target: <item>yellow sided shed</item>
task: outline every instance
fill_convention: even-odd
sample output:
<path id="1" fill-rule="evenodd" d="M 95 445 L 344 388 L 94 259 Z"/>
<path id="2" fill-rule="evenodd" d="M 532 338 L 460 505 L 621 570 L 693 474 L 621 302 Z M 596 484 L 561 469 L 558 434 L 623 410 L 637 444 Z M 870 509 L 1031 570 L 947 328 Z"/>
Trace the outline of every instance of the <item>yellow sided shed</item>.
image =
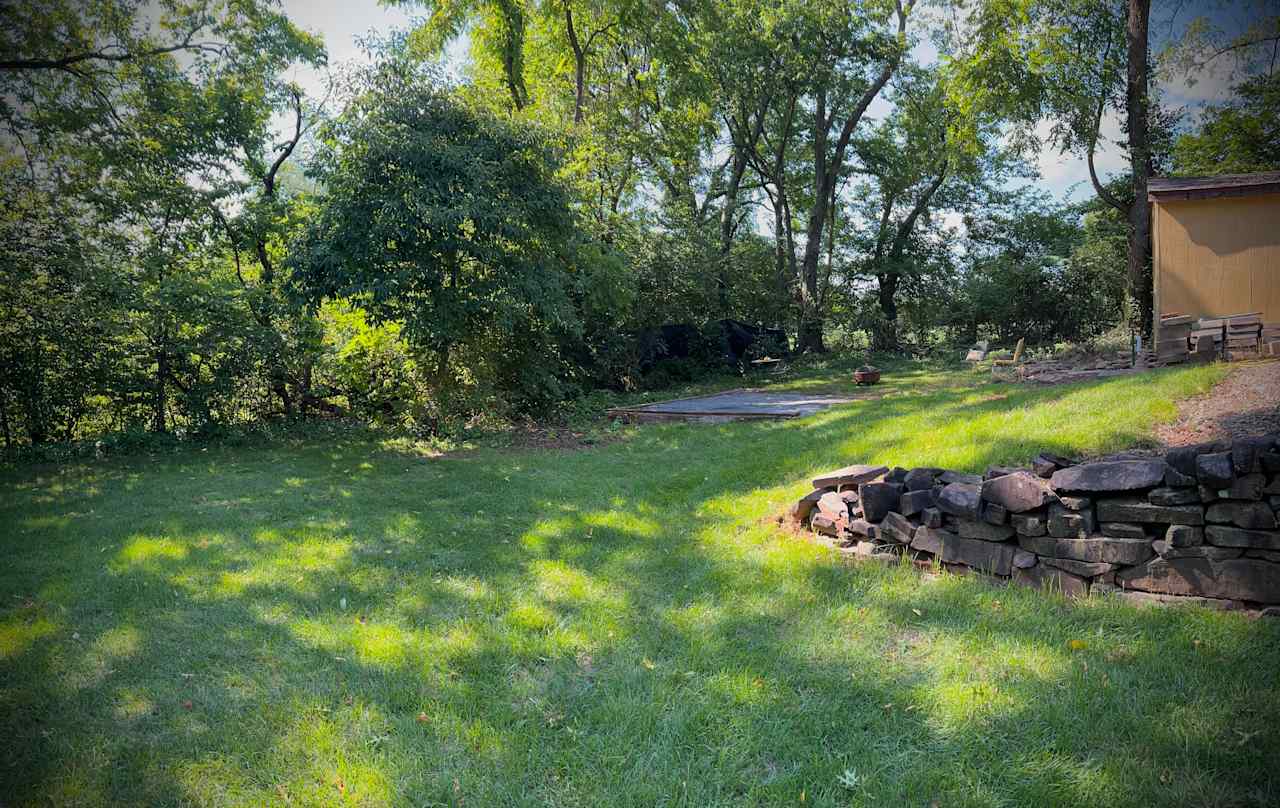
<path id="1" fill-rule="evenodd" d="M 1251 174 L 1188 178 L 1158 178 L 1149 180 L 1149 201 L 1153 203 L 1152 222 L 1154 305 L 1159 315 L 1187 314 L 1198 318 L 1260 312 L 1264 323 L 1280 323 L 1280 171 Z"/>

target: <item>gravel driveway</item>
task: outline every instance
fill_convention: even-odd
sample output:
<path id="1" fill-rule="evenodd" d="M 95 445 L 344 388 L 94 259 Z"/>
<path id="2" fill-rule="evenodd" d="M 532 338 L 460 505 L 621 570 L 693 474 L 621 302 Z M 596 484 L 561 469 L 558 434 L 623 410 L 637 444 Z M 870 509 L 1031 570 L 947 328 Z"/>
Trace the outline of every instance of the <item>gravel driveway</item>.
<path id="1" fill-rule="evenodd" d="M 1165 446 L 1178 446 L 1234 437 L 1280 431 L 1280 360 L 1241 363 L 1231 371 L 1230 375 L 1206 394 L 1180 403 L 1178 421 L 1157 428 L 1156 435 Z"/>

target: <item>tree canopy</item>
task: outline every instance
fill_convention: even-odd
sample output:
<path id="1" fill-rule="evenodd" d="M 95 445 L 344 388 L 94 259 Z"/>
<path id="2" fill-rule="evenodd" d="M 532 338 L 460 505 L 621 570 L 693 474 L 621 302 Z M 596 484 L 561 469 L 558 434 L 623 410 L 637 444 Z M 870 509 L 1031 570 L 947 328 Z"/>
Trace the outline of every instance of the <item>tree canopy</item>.
<path id="1" fill-rule="evenodd" d="M 0 421 L 8 447 L 120 434 L 202 435 L 283 418 L 342 417 L 437 432 L 488 417 L 543 416 L 592 391 L 654 386 L 745 358 L 726 349 L 725 334 L 784 334 L 799 352 L 869 349 L 927 354 L 982 335 L 1045 342 L 1094 339 L 1111 328 L 1143 330 L 1150 318 L 1146 176 L 1278 169 L 1275 10 L 1243 0 L 1255 20 L 1243 27 L 1140 0 L 971 0 L 942 9 L 905 0 L 703 0 L 658 4 L 628 0 L 387 0 L 422 13 L 412 27 L 370 44 L 367 64 L 329 67 L 322 39 L 297 27 L 275 0 L 49 0 L 0 8 L 0 126 L 4 139 L 4 287 L 0 293 Z M 1046 151 L 1080 159 L 1085 200 L 1052 199 L 1037 188 L 1034 164 Z M 1171 79 L 1189 83 L 1207 66 L 1231 75 L 1232 93 L 1197 109 L 1179 109 L 1161 90 Z M 314 98 L 291 79 L 299 66 L 320 73 L 332 92 Z M 467 43 L 464 63 L 442 72 L 437 60 Z M 1106 177 L 1101 155 L 1121 157 L 1126 169 Z"/>

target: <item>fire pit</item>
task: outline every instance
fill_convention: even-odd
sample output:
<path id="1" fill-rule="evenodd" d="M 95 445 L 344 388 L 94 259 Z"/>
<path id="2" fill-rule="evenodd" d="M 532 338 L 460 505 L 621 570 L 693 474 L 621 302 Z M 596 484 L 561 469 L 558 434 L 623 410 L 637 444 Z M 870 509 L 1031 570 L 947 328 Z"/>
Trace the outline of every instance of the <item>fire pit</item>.
<path id="1" fill-rule="evenodd" d="M 863 365 L 854 371 L 854 379 L 856 384 L 860 386 L 869 385 L 873 385 L 879 382 L 881 375 L 880 371 L 875 367 L 868 365 Z"/>

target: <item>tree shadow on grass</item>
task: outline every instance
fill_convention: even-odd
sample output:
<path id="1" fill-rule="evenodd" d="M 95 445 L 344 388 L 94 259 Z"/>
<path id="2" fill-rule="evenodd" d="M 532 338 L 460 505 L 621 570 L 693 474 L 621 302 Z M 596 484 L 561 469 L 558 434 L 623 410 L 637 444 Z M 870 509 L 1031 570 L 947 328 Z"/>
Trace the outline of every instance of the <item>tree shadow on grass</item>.
<path id="1" fill-rule="evenodd" d="M 412 464 L 403 456 L 346 447 L 218 461 L 180 459 L 101 480 L 48 502 L 5 504 L 19 530 L 4 547 L 15 566 L 0 575 L 1 623 L 25 637 L 0 659 L 0 733 L 15 740 L 0 753 L 0 780 L 15 802 L 117 803 L 459 804 L 770 804 L 788 802 L 885 804 L 1137 804 L 1214 801 L 1263 805 L 1276 796 L 1275 756 L 1277 633 L 1274 625 L 1203 613 L 1142 613 L 1096 602 L 1073 605 L 951 577 L 932 584 L 915 569 L 851 567 L 759 524 L 814 468 L 861 460 L 925 461 L 919 433 L 887 422 L 938 408 L 974 420 L 1005 411 L 960 390 L 858 405 L 800 423 L 661 428 L 599 453 L 492 453 Z M 969 470 L 1021 458 L 1022 441 L 994 436 L 963 456 Z M 1018 407 L 1052 399 L 1060 390 L 1017 392 Z M 1264 733 L 1232 749 L 1235 731 Z"/>

